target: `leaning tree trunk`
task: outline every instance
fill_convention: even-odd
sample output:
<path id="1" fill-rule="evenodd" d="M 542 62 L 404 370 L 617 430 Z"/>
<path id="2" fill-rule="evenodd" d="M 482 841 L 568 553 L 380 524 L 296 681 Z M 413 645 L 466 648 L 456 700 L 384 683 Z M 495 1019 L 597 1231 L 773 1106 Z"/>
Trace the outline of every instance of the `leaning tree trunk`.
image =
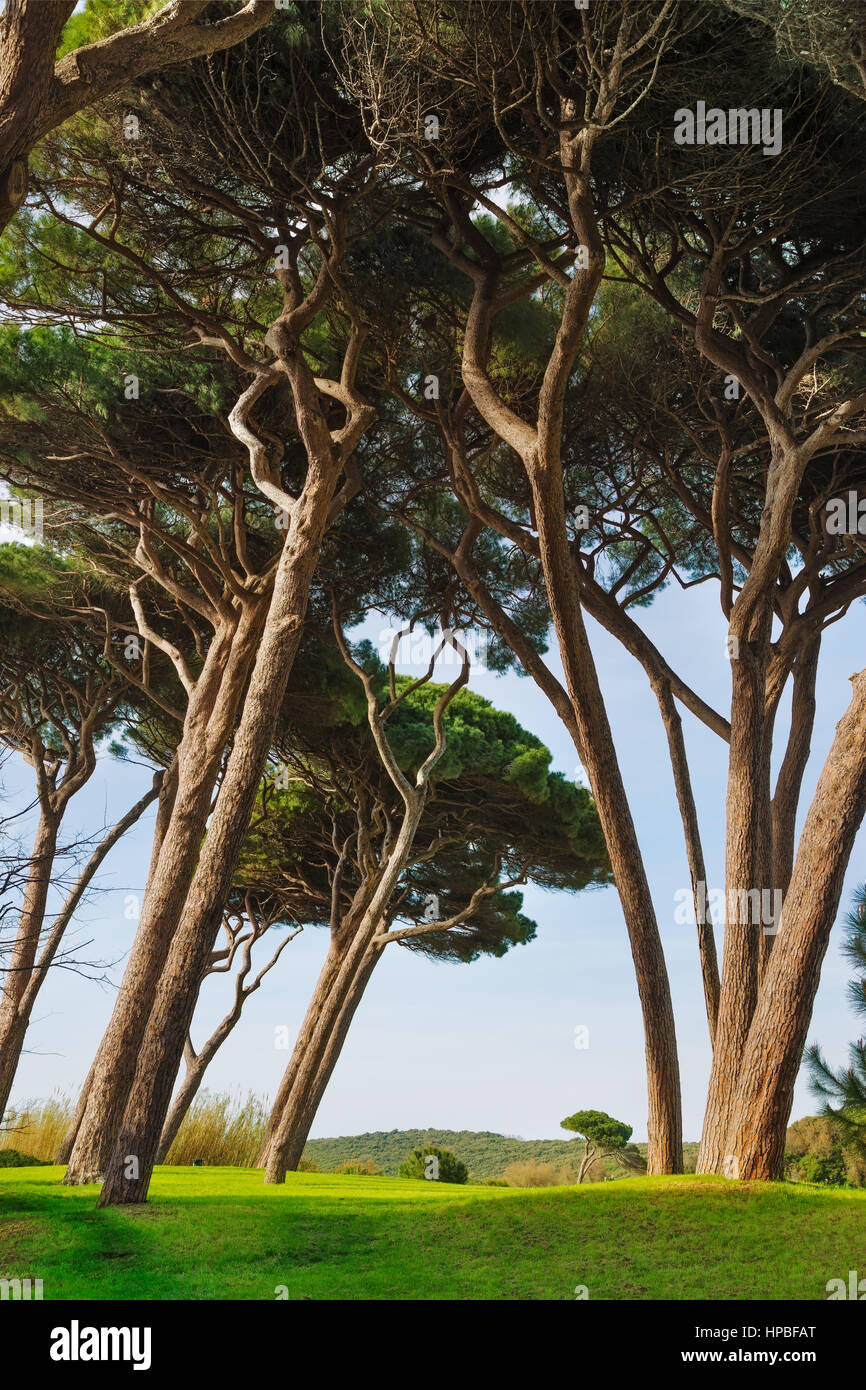
<path id="1" fill-rule="evenodd" d="M 286 1137 L 282 1158 L 288 1171 L 295 1171 L 301 1158 L 312 1123 L 339 1057 L 355 1012 L 383 947 L 370 946 L 358 962 L 355 974 L 344 978 L 339 1009 L 335 1018 L 332 1010 L 329 1025 L 321 1026 L 325 1002 L 335 998 L 335 977 L 332 972 L 328 993 L 319 996 L 314 1026 L 309 1026 L 309 1011 L 298 1037 L 293 1054 L 274 1104 L 266 1136 L 256 1166 L 267 1168 L 271 1158 L 273 1136 L 280 1128 Z M 295 1085 L 303 1060 L 314 1058 L 317 1065 L 308 1070 L 308 1079 L 302 1090 Z"/>
<path id="2" fill-rule="evenodd" d="M 383 947 L 370 946 L 346 992 L 338 1019 L 326 1039 L 317 1071 L 307 1087 L 303 1097 L 292 1096 L 283 1113 L 285 1118 L 281 1125 L 286 1137 L 283 1158 L 287 1171 L 297 1170 L 314 1120 L 341 1053 L 351 1024 Z"/>
<path id="3" fill-rule="evenodd" d="M 186 1068 L 183 1080 L 172 1103 L 161 1134 L 156 1160 L 156 1164 L 163 1164 L 194 1099 L 199 1091 L 206 1069 L 221 1044 L 231 1031 L 231 1027 L 226 1027 L 213 1036 L 198 1054 L 194 1054 L 188 1037 L 184 1052 Z"/>
<path id="4" fill-rule="evenodd" d="M 177 759 L 176 754 L 169 768 L 163 777 L 159 792 L 147 883 L 153 876 L 175 801 L 177 786 Z M 68 1165 L 69 1161 L 89 1100 L 91 1087 L 101 1053 L 99 1048 L 78 1097 L 73 1117 L 59 1146 L 55 1159 L 57 1165 Z"/>
<path id="5" fill-rule="evenodd" d="M 96 1058 L 91 1084 L 63 1181 L 68 1184 L 94 1183 L 104 1175 L 131 1086 L 155 992 L 186 899 L 199 855 L 221 761 L 232 730 L 260 630 L 258 607 L 254 602 L 245 608 L 236 628 L 216 635 L 189 701 L 182 738 L 177 755 L 177 788 L 160 851 L 146 888 L 140 922 L 115 1006 Z"/>
<path id="6" fill-rule="evenodd" d="M 311 1044 L 320 1016 L 338 975 L 343 956 L 332 934 L 328 951 L 298 1034 L 290 1059 L 280 1083 L 267 1125 L 265 1135 L 256 1160 L 256 1167 L 261 1168 L 266 1166 L 272 1138 L 292 1091 L 299 1067 Z"/>
<path id="7" fill-rule="evenodd" d="M 811 750 L 811 740 L 816 711 L 816 682 L 820 645 L 819 631 L 802 648 L 794 664 L 791 718 L 787 745 L 778 776 L 771 806 L 773 859 L 772 883 L 774 890 L 782 894 L 782 902 L 787 894 L 793 869 L 796 841 L 796 819 L 803 778 Z M 763 977 L 775 939 L 774 935 L 762 936 L 759 966 L 759 982 Z"/>
<path id="8" fill-rule="evenodd" d="M 745 1179 L 774 1179 L 783 1176 L 786 1130 L 791 1110 L 794 1088 L 820 977 L 820 970 L 840 901 L 844 877 L 857 832 L 866 811 L 866 669 L 852 679 L 855 688 L 851 704 L 839 724 L 805 822 L 776 941 L 768 963 L 741 1068 L 736 1105 L 727 1139 L 733 1175 Z"/>
<path id="9" fill-rule="evenodd" d="M 43 927 L 60 822 L 59 817 L 43 810 L 40 816 L 33 844 L 29 871 L 14 943 L 6 970 L 2 998 L 0 1002 L 0 1120 L 5 1112 L 16 1072 L 27 1027 L 27 1014 L 21 1008 L 34 965 Z"/>
<path id="10" fill-rule="evenodd" d="M 144 1202 L 185 1041 L 191 1024 L 200 981 L 216 939 L 225 902 L 271 744 L 272 735 L 301 636 L 310 589 L 340 469 L 315 392 L 314 410 L 298 421 L 308 446 L 309 472 L 302 493 L 292 506 L 289 528 L 277 571 L 264 631 L 233 746 L 181 922 L 171 946 L 144 1037 L 135 1077 L 98 1205 Z"/>
<path id="11" fill-rule="evenodd" d="M 291 1129 L 315 1092 L 317 1075 L 330 1038 L 337 1030 L 343 1006 L 351 994 L 353 982 L 363 975 L 364 963 L 385 918 L 385 913 L 408 857 L 423 810 L 424 798 L 419 796 L 410 805 L 407 801 L 405 815 L 389 858 L 372 898 L 344 955 L 336 978 L 321 1009 L 314 1034 L 296 1070 L 290 1095 L 272 1135 L 267 1156 L 265 1183 L 282 1183 L 285 1179 L 290 1151 L 294 1152 Z"/>

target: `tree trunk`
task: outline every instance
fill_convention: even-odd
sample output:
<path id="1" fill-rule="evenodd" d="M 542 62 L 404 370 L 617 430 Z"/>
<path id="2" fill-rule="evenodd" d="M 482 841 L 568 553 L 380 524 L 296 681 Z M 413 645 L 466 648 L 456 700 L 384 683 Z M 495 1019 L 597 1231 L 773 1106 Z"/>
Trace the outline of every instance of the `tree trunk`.
<path id="1" fill-rule="evenodd" d="M 295 1171 L 301 1159 L 308 1136 L 320 1104 L 340 1056 L 352 1020 L 383 948 L 371 946 L 363 958 L 355 975 L 347 984 L 339 1014 L 330 1031 L 324 1036 L 318 1068 L 312 1076 L 302 1096 L 290 1090 L 287 1100 L 278 1113 L 275 1103 L 273 1118 L 286 1137 L 281 1157 L 287 1171 Z M 260 1166 L 267 1166 L 271 1160 L 270 1146 L 264 1146 Z"/>
<path id="2" fill-rule="evenodd" d="M 273 1105 L 264 1137 L 256 1161 L 256 1168 L 265 1167 L 273 1136 L 291 1094 L 298 1069 L 314 1035 L 319 1018 L 339 972 L 342 955 L 332 935 L 328 951 L 298 1034 L 289 1062 L 283 1076 Z"/>
<path id="3" fill-rule="evenodd" d="M 175 1097 L 161 1134 L 156 1160 L 156 1164 L 163 1164 L 191 1105 L 200 1088 L 206 1069 L 221 1043 L 231 1030 L 229 1027 L 212 1047 L 203 1048 L 199 1054 L 193 1053 L 189 1037 L 185 1051 L 186 1069 L 183 1081 Z"/>
<path id="4" fill-rule="evenodd" d="M 149 883 L 155 871 L 161 849 L 170 820 L 177 792 L 177 754 L 162 779 L 159 794 L 147 881 Z M 78 1098 L 74 1115 L 58 1150 L 55 1160 L 57 1164 L 68 1165 L 79 1130 L 86 1111 L 92 1083 L 101 1054 L 101 1046 L 92 1064 Z"/>
<path id="5" fill-rule="evenodd" d="M 657 696 L 667 736 L 678 804 L 683 825 L 695 913 L 699 955 L 710 1041 L 714 1042 L 720 995 L 720 981 L 713 925 L 700 884 L 706 889 L 706 873 L 697 815 L 682 730 L 682 723 L 668 683 L 660 679 L 650 678 Z"/>
<path id="6" fill-rule="evenodd" d="M 86 1109 L 96 1065 L 96 1058 L 90 1068 L 77 1100 L 73 1117 L 55 1156 L 55 1163 L 59 1165 L 67 1165 L 84 1114 Z"/>
<path id="7" fill-rule="evenodd" d="M 179 929 L 170 948 L 140 1052 L 136 1073 L 98 1205 L 144 1201 L 184 1044 L 191 1022 L 200 982 L 218 932 L 223 909 L 271 743 L 273 731 L 300 640 L 310 588 L 339 472 L 316 395 L 316 416 L 311 429 L 319 434 L 316 451 L 310 451 L 307 481 L 291 512 L 289 528 L 277 571 L 265 628 L 230 756 Z"/>
<path id="8" fill-rule="evenodd" d="M 809 757 L 816 710 L 815 690 L 821 638 L 818 632 L 803 646 L 794 665 L 791 720 L 788 740 L 782 764 L 779 771 L 771 807 L 773 859 L 772 884 L 783 896 L 787 895 L 793 868 L 796 833 L 796 819 L 804 773 Z M 763 935 L 762 939 L 759 966 L 759 981 L 763 977 L 775 939 L 775 935 Z"/>
<path id="9" fill-rule="evenodd" d="M 423 812 L 424 797 L 416 797 L 407 808 L 390 856 L 370 902 L 349 945 L 343 954 L 339 970 L 320 1012 L 313 1036 L 296 1069 L 291 1092 L 272 1134 L 267 1159 L 265 1183 L 282 1183 L 285 1179 L 293 1126 L 307 1101 L 314 1096 L 316 1079 L 330 1039 L 335 1033 L 339 1035 L 339 1020 L 345 1002 L 349 999 L 355 979 L 360 976 L 366 984 L 363 968 L 368 952 L 372 949 L 373 938 L 381 931 L 387 908 L 404 867 Z"/>
<path id="10" fill-rule="evenodd" d="M 42 931 L 56 848 L 60 818 L 43 809 L 40 815 L 32 849 L 31 861 L 14 943 L 6 970 L 0 1007 L 0 1120 L 5 1112 L 20 1057 L 27 1026 L 27 1016 L 21 1007 L 34 965 Z"/>
<path id="11" fill-rule="evenodd" d="M 235 630 L 215 634 L 203 670 L 189 700 L 182 739 L 177 752 L 177 789 L 172 802 L 166 804 L 164 836 L 146 888 L 140 921 L 110 1022 L 97 1053 L 90 1093 L 76 1135 L 63 1183 L 78 1184 L 98 1181 L 104 1174 L 135 1073 L 135 1069 L 154 995 L 192 880 L 226 743 L 230 737 L 259 634 L 261 618 L 255 603 L 245 609 Z"/>
<path id="12" fill-rule="evenodd" d="M 157 774 L 153 786 L 108 833 L 92 853 L 54 921 L 44 947 L 29 969 L 23 962 L 15 983 L 19 993 L 15 1023 L 8 1035 L 4 1032 L 0 1010 L 0 1119 L 8 1097 L 7 1078 L 14 1079 L 35 1002 L 67 929 L 96 872 L 112 848 L 156 797 L 161 774 Z M 55 842 L 60 819 L 58 815 L 54 833 Z M 37 928 L 34 938 L 37 944 L 41 933 Z M 48 864 L 49 883 L 52 864 Z M 45 902 L 42 908 L 44 921 Z M 51 853 L 52 862 L 54 850 L 52 846 Z"/>
<path id="13" fill-rule="evenodd" d="M 726 914 L 720 1004 L 697 1172 L 724 1172 L 727 1155 L 725 1145 L 744 1047 L 757 999 L 760 921 L 749 920 L 754 916 L 752 891 L 769 885 L 770 864 L 764 837 L 769 802 L 769 741 L 765 711 L 765 681 L 770 615 L 768 607 L 761 616 L 753 648 L 745 633 L 739 639 L 739 654 L 732 658 L 731 736 L 726 811 Z"/>
<path id="14" fill-rule="evenodd" d="M 866 810 L 866 669 L 853 678 L 853 700 L 839 724 L 806 819 L 776 941 L 769 960 L 743 1059 L 733 1118 L 727 1138 L 731 1175 L 746 1180 L 772 1180 L 783 1176 L 786 1129 L 790 1115 L 794 1088 L 820 977 L 820 970 L 838 908 L 845 874 L 855 837 Z"/>
<path id="15" fill-rule="evenodd" d="M 23 201 L 27 190 L 27 156 L 33 144 L 33 132 L 37 126 L 44 101 L 54 76 L 55 52 L 62 28 L 75 8 L 75 0 L 8 0 L 2 19 L 2 43 L 0 47 L 0 230 L 6 225 Z"/>

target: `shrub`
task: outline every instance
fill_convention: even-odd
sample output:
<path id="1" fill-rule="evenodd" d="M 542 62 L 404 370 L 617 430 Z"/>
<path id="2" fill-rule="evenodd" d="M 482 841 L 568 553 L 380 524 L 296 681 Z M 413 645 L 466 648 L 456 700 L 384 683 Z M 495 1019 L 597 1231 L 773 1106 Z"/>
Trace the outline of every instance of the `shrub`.
<path id="1" fill-rule="evenodd" d="M 302 1157 L 299 1161 L 297 1167 L 297 1171 L 302 1172 L 312 1172 L 317 1173 L 321 1172 L 319 1165 L 313 1159 Z"/>
<path id="2" fill-rule="evenodd" d="M 383 1176 L 385 1171 L 378 1167 L 372 1159 L 349 1160 L 334 1168 L 334 1173 L 359 1176 L 367 1175 L 372 1176 Z"/>
<path id="3" fill-rule="evenodd" d="M 790 1181 L 838 1186 L 843 1185 L 862 1186 L 866 1177 L 866 1163 L 855 1145 L 845 1145 L 838 1128 L 828 1116 L 811 1116 L 797 1121 L 788 1128 L 786 1139 L 785 1174 Z"/>
<path id="4" fill-rule="evenodd" d="M 406 1178 L 435 1180 L 448 1183 L 463 1184 L 468 1181 L 468 1168 L 456 1158 L 452 1151 L 430 1145 L 414 1148 L 399 1167 L 399 1176 Z M 429 1161 L 435 1159 L 435 1164 Z"/>
<path id="5" fill-rule="evenodd" d="M 29 1154 L 23 1153 L 11 1148 L 2 1148 L 0 1152 L 0 1167 L 49 1166 L 49 1160 L 40 1159 Z"/>
<path id="6" fill-rule="evenodd" d="M 516 1161 L 509 1164 L 504 1170 L 503 1177 L 505 1185 L 513 1187 L 544 1187 L 574 1184 L 575 1178 L 571 1169 L 559 1169 L 551 1162 Z"/>

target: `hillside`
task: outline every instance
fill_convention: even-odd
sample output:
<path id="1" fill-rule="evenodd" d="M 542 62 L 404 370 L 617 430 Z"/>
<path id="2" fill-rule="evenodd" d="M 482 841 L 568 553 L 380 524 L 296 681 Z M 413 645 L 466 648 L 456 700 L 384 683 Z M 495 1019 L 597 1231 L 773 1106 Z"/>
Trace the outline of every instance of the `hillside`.
<path id="1" fill-rule="evenodd" d="M 584 1146 L 579 1139 L 531 1140 L 489 1132 L 458 1131 L 431 1128 L 427 1129 L 368 1132 L 360 1135 L 309 1140 L 303 1155 L 325 1172 L 333 1171 L 344 1162 L 371 1159 L 388 1175 L 396 1176 L 400 1163 L 413 1148 L 429 1144 L 451 1149 L 470 1170 L 471 1180 L 478 1181 L 500 1176 L 507 1165 L 513 1162 L 543 1162 L 561 1166 L 577 1167 Z M 685 1145 L 687 1153 L 686 1169 L 693 1172 L 697 1143 Z M 646 1144 L 636 1144 L 642 1156 L 646 1156 Z M 616 1172 L 616 1165 L 608 1163 L 609 1172 Z"/>

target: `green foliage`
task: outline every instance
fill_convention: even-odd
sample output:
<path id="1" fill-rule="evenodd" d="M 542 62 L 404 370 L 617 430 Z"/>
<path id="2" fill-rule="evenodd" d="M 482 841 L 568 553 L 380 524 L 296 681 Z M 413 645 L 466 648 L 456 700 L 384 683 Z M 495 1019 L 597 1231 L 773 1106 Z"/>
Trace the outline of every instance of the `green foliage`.
<path id="1" fill-rule="evenodd" d="M 120 30 L 142 23 L 163 6 L 166 0 L 88 0 L 85 9 L 70 16 L 63 28 L 57 52 L 58 58 L 84 45 L 94 43 Z"/>
<path id="2" fill-rule="evenodd" d="M 364 1158 L 357 1160 L 350 1160 L 341 1164 L 333 1169 L 335 1173 L 353 1176 L 384 1176 L 383 1170 L 371 1159 Z"/>
<path id="3" fill-rule="evenodd" d="M 609 881 L 609 867 L 595 807 L 588 790 L 550 771 L 550 751 L 511 716 L 471 690 L 461 690 L 446 711 L 444 726 L 446 744 L 399 889 L 397 922 L 422 923 L 430 901 L 438 901 L 437 920 L 446 920 L 465 909 L 479 887 L 516 879 L 571 892 Z M 310 637 L 296 664 L 274 746 L 273 763 L 263 789 L 267 812 L 247 839 L 236 878 L 238 889 L 248 887 L 274 896 L 284 917 L 324 926 L 330 914 L 330 878 L 336 863 L 336 848 L 356 833 L 358 824 L 357 786 L 378 797 L 396 825 L 403 807 L 373 745 L 361 683 L 336 654 L 335 644 Z M 406 938 L 405 948 L 445 960 L 470 962 L 483 954 L 497 956 L 534 938 L 536 926 L 522 911 L 523 894 L 510 888 L 480 897 L 470 917 L 456 928 Z M 410 691 L 407 677 L 398 679 L 398 693 L 407 692 L 387 722 L 388 738 L 401 769 L 411 778 L 433 747 L 432 711 L 446 686 L 432 683 Z M 359 647 L 359 659 L 384 687 L 385 673 L 368 643 Z M 350 862 L 340 879 L 346 896 L 357 887 L 359 870 Z M 278 785 L 279 765 L 286 771 Z"/>
<path id="4" fill-rule="evenodd" d="M 817 1183 L 827 1185 L 847 1185 L 858 1187 L 866 1185 L 866 1158 L 856 1143 L 846 1144 L 838 1123 L 833 1117 L 826 1115 L 806 1117 L 793 1123 L 787 1130 L 785 1169 L 786 1176 L 790 1181 Z"/>
<path id="5" fill-rule="evenodd" d="M 624 1148 L 632 1134 L 632 1127 L 616 1120 L 604 1112 L 585 1110 L 568 1117 L 561 1122 L 561 1127 L 574 1132 L 598 1146 L 613 1150 Z"/>
<path id="6" fill-rule="evenodd" d="M 12 1148 L 1 1148 L 0 1153 L 0 1168 L 43 1166 L 50 1166 L 51 1160 L 40 1159 L 30 1154 L 23 1153 Z"/>
<path id="7" fill-rule="evenodd" d="M 399 1168 L 399 1177 L 455 1184 L 465 1184 L 468 1180 L 468 1169 L 455 1155 L 451 1150 L 432 1146 L 418 1146 L 412 1150 Z"/>
<path id="8" fill-rule="evenodd" d="M 862 1037 L 849 1045 L 849 1066 L 835 1069 L 826 1062 L 818 1045 L 814 1044 L 807 1049 L 806 1058 L 813 1093 L 824 1102 L 823 1116 L 831 1120 L 844 1148 L 856 1150 L 862 1159 L 866 1159 L 866 1040 Z M 853 907 L 845 919 L 846 933 L 842 952 L 855 969 L 855 977 L 849 983 L 848 993 L 849 1001 L 857 1014 L 866 1019 L 866 883 L 855 890 Z"/>
<path id="9" fill-rule="evenodd" d="M 578 1155 L 574 1140 L 526 1140 L 493 1132 L 456 1131 L 432 1128 L 424 1130 L 396 1130 L 388 1132 L 370 1132 L 359 1135 L 309 1139 L 304 1153 L 315 1160 L 323 1171 L 332 1172 L 344 1163 L 354 1161 L 358 1153 L 367 1156 L 387 1175 L 396 1176 L 408 1150 L 420 1147 L 427 1153 L 434 1148 L 447 1148 L 459 1154 L 471 1172 L 473 1181 L 485 1181 L 490 1178 L 500 1178 L 509 1163 L 518 1162 L 530 1163 L 549 1162 L 559 1169 L 574 1165 Z"/>

